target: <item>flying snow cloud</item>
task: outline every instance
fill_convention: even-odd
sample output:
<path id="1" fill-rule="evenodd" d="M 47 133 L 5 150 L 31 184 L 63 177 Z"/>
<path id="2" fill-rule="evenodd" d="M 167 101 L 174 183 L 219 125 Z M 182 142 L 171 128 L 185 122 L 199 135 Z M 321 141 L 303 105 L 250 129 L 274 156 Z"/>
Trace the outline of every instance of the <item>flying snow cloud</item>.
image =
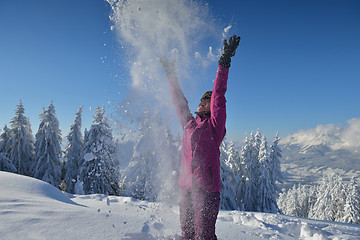
<path id="1" fill-rule="evenodd" d="M 177 73 L 182 86 L 186 86 L 185 90 L 196 92 L 196 88 L 209 78 L 203 75 L 208 74 L 207 67 L 212 63 L 216 63 L 221 53 L 223 38 L 228 36 L 231 26 L 222 29 L 211 14 L 208 5 L 201 1 L 179 0 L 107 0 L 112 9 L 109 17 L 114 26 L 110 27 L 117 35 L 117 39 L 121 47 L 121 55 L 131 76 L 131 82 L 128 94 L 122 102 L 118 104 L 118 115 L 125 115 L 132 123 L 142 118 L 141 113 L 145 111 L 144 108 L 151 106 L 146 111 L 155 109 L 160 110 L 163 116 L 170 122 L 175 114 L 165 73 L 158 58 L 164 56 L 172 61 L 176 61 Z"/>
<path id="2" fill-rule="evenodd" d="M 216 38 L 220 39 L 213 26 L 207 5 L 197 1 L 177 0 L 131 0 L 125 1 L 111 0 L 107 0 L 112 8 L 112 14 L 110 18 L 115 25 L 111 28 L 116 30 L 118 34 L 119 42 L 128 49 L 128 55 L 130 64 L 129 69 L 132 79 L 132 88 L 161 96 L 162 89 L 169 90 L 165 84 L 163 87 L 164 73 L 158 59 L 159 56 L 165 56 L 172 60 L 176 60 L 179 74 L 186 74 L 190 72 L 193 64 L 192 60 L 195 58 L 201 59 L 203 64 L 213 56 L 211 46 L 204 47 L 204 38 L 208 42 L 209 38 Z"/>
<path id="3" fill-rule="evenodd" d="M 316 128 L 307 130 L 301 130 L 296 133 L 289 136 L 283 139 L 282 142 L 284 144 L 297 144 L 305 146 L 308 145 L 318 145 L 322 144 L 326 145 L 330 147 L 334 150 L 343 149 L 356 149 L 360 148 L 360 118 L 355 118 L 348 120 L 346 125 L 332 124 L 322 125 L 318 125 Z"/>

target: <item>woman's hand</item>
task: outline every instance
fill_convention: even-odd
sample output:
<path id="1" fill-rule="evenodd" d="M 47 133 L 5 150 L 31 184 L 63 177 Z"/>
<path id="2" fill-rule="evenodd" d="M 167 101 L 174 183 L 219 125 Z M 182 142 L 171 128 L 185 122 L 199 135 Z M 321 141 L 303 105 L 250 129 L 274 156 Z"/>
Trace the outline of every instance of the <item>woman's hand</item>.
<path id="1" fill-rule="evenodd" d="M 230 38 L 228 43 L 226 39 L 224 41 L 223 51 L 219 61 L 219 65 L 221 65 L 225 67 L 230 67 L 231 59 L 235 54 L 237 48 L 239 44 L 241 38 L 235 35 L 231 37 Z"/>

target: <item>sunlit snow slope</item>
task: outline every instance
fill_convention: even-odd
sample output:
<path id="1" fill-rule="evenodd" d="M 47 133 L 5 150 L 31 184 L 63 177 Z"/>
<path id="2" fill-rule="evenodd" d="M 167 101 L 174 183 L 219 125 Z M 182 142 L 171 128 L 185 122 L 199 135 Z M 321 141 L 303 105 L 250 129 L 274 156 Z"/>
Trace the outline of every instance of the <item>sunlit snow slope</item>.
<path id="1" fill-rule="evenodd" d="M 62 192 L 47 183 L 32 178 L 4 172 L 0 172 L 0 239 L 68 239 L 133 239 L 140 240 L 151 239 L 179 239 L 180 230 L 178 206 L 164 203 L 152 203 L 135 200 L 131 198 L 99 195 L 79 195 L 73 196 Z M 272 214 L 231 211 L 221 211 L 218 218 L 216 229 L 219 239 L 225 240 L 244 239 L 249 240 L 264 239 L 360 239 L 360 226 L 356 225 L 304 219 Z"/>

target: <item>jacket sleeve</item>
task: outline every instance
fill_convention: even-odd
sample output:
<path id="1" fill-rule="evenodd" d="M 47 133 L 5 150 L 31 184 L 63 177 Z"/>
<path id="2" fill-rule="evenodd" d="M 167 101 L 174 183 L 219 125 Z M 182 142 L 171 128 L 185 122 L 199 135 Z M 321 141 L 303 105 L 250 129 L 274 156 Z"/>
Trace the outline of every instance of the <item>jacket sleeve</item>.
<path id="1" fill-rule="evenodd" d="M 179 119 L 182 126 L 184 128 L 187 123 L 194 118 L 190 112 L 190 110 L 188 106 L 188 102 L 185 97 L 183 93 L 177 77 L 178 76 L 168 76 L 168 79 L 173 102 Z"/>
<path id="2" fill-rule="evenodd" d="M 225 127 L 226 119 L 226 101 L 225 94 L 227 90 L 227 82 L 228 78 L 229 68 L 219 65 L 214 83 L 212 95 L 211 100 L 211 120 L 217 136 L 219 137 L 220 143 L 225 135 L 226 131 Z"/>

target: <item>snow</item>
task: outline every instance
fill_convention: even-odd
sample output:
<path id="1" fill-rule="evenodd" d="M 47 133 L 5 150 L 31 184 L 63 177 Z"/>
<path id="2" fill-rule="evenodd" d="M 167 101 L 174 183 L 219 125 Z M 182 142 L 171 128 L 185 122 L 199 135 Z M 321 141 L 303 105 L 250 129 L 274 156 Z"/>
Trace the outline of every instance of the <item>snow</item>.
<path id="1" fill-rule="evenodd" d="M 0 171 L 0 239 L 83 239 L 136 239 L 140 240 L 171 239 L 179 239 L 180 233 L 178 206 L 174 204 L 141 201 L 126 197 L 105 196 L 100 194 L 88 195 L 73 195 L 62 192 L 48 183 L 35 179 L 15 174 Z M 244 239 L 248 240 L 269 239 L 345 239 L 349 240 L 360 239 L 360 226 L 356 225 L 291 217 L 278 214 L 232 211 L 220 211 L 216 227 L 217 235 L 220 240 L 231 239 Z"/>
<path id="2" fill-rule="evenodd" d="M 222 34 L 223 38 L 226 38 L 226 35 L 232 27 L 232 25 L 230 25 L 225 28 L 224 29 L 223 36 Z"/>
<path id="3" fill-rule="evenodd" d="M 229 31 L 232 27 L 232 25 L 227 26 L 225 29 L 224 27 L 224 31 L 225 33 L 229 32 Z"/>
<path id="4" fill-rule="evenodd" d="M 189 87 L 194 85 L 194 74 L 199 74 L 199 70 L 218 60 L 219 55 L 216 58 L 198 43 L 206 41 L 209 48 L 211 44 L 215 49 L 217 54 L 221 53 L 222 42 L 221 31 L 217 26 L 214 26 L 214 19 L 211 15 L 208 7 L 197 1 L 178 0 L 174 1 L 162 0 L 133 0 L 129 1 L 107 0 L 112 9 L 110 16 L 113 25 L 110 30 L 115 30 L 118 35 L 118 41 L 126 50 L 128 58 L 129 71 L 131 78 L 131 85 L 136 95 L 132 101 L 135 101 L 146 96 L 146 102 L 150 102 L 149 95 L 157 101 L 158 105 L 167 109 L 162 112 L 167 112 L 173 107 L 170 98 L 168 84 L 166 80 L 164 72 L 157 57 L 166 56 L 171 60 L 175 60 L 179 71 L 180 82 L 186 83 Z M 193 60 L 196 55 L 196 65 Z"/>
<path id="5" fill-rule="evenodd" d="M 97 157 L 91 152 L 90 153 L 86 153 L 84 156 L 84 160 L 87 161 L 91 161 Z"/>

